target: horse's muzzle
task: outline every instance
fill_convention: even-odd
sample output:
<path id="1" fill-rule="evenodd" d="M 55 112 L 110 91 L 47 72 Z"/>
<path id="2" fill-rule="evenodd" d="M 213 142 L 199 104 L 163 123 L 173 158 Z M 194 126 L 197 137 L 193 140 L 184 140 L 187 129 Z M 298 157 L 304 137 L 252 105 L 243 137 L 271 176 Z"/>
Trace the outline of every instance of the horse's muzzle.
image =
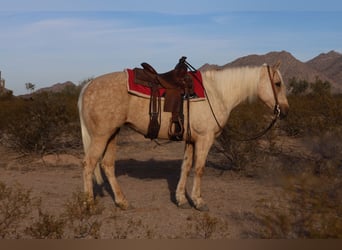
<path id="1" fill-rule="evenodd" d="M 278 105 L 280 106 L 280 110 L 279 119 L 283 119 L 287 117 L 289 110 L 289 105 Z"/>

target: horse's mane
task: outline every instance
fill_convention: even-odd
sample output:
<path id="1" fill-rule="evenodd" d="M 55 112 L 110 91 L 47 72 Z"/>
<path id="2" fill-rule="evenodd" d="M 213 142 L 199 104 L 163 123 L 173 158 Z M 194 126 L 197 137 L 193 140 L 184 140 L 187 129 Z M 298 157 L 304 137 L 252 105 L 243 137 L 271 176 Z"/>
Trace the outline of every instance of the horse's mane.
<path id="1" fill-rule="evenodd" d="M 260 77 L 260 67 L 252 66 L 246 66 L 244 67 L 237 67 L 218 69 L 213 69 L 205 70 L 202 74 L 206 76 L 209 81 L 208 85 L 216 86 L 218 95 L 222 95 L 222 98 L 229 98 L 229 96 L 238 95 L 238 102 L 243 101 L 248 97 L 248 101 L 253 101 L 257 95 L 257 88 Z"/>

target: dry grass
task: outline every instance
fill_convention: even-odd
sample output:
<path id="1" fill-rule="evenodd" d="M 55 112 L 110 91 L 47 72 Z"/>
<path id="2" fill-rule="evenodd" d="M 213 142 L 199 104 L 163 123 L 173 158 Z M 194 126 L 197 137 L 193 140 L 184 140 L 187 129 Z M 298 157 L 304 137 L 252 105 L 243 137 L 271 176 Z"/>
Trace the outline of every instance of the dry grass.
<path id="1" fill-rule="evenodd" d="M 275 198 L 274 200 L 261 200 L 256 212 L 260 227 L 259 237 L 263 238 L 284 238 L 288 239 L 309 238 L 342 238 L 342 181 L 338 178 L 317 177 L 313 175 L 304 174 L 298 177 L 287 179 L 285 183 L 282 197 Z"/>

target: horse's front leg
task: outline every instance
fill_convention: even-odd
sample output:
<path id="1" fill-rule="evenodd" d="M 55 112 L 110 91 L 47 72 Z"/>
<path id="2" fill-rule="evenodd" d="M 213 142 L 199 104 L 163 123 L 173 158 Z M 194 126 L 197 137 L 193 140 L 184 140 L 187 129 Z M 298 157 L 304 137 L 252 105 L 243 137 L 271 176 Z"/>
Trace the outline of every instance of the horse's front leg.
<path id="1" fill-rule="evenodd" d="M 176 197 L 177 203 L 180 208 L 191 208 L 186 197 L 186 184 L 188 175 L 193 163 L 193 148 L 194 148 L 193 144 L 186 144 L 183 161 L 182 163 L 181 172 L 180 178 L 178 183 L 176 193 Z"/>
<path id="2" fill-rule="evenodd" d="M 206 161 L 209 150 L 213 142 L 213 139 L 209 137 L 205 137 L 197 141 L 195 145 L 194 160 L 195 175 L 194 177 L 192 193 L 191 194 L 191 198 L 193 202 L 196 209 L 200 211 L 207 211 L 209 210 L 202 197 L 201 196 L 201 179 L 203 175 Z"/>

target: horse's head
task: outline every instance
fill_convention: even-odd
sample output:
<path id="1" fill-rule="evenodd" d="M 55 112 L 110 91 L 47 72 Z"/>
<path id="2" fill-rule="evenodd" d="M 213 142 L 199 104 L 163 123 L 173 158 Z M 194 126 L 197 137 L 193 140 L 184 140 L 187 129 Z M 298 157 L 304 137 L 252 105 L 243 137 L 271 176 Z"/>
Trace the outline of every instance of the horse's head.
<path id="1" fill-rule="evenodd" d="M 260 76 L 260 80 L 258 86 L 258 96 L 266 105 L 274 110 L 275 114 L 279 115 L 280 119 L 285 118 L 287 115 L 289 110 L 289 106 L 286 95 L 286 87 L 284 84 L 281 74 L 279 70 L 280 64 L 279 61 L 276 65 L 272 66 L 267 65 L 263 65 Z"/>

